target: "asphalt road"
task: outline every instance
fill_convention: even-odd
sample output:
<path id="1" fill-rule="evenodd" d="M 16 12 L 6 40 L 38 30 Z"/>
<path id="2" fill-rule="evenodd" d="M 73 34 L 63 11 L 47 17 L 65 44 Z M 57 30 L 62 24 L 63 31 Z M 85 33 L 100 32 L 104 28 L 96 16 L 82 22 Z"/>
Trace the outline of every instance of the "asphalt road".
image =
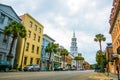
<path id="1" fill-rule="evenodd" d="M 0 80 L 99 80 L 97 79 L 91 79 L 93 78 L 89 76 L 94 75 L 94 71 L 90 70 L 86 71 L 61 71 L 47 72 L 0 72 Z"/>

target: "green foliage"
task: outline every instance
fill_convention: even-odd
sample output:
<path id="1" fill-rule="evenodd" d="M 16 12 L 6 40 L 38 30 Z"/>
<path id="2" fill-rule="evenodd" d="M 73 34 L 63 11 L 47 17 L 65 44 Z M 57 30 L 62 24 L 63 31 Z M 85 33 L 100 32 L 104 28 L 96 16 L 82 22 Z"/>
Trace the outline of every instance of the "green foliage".
<path id="1" fill-rule="evenodd" d="M 100 41 L 105 41 L 106 39 L 103 34 L 98 34 L 96 35 L 95 36 L 94 41 L 97 41 L 95 42 L 99 41 L 102 42 Z"/>
<path id="2" fill-rule="evenodd" d="M 67 56 L 69 53 L 67 49 L 62 49 L 60 54 L 63 55 Z"/>
<path id="3" fill-rule="evenodd" d="M 76 60 L 84 60 L 84 58 L 80 56 L 77 56 L 73 59 Z"/>
<path id="4" fill-rule="evenodd" d="M 102 53 L 99 49 L 99 51 L 97 51 L 96 55 L 96 59 L 97 65 L 103 65 L 103 67 L 106 67 L 107 62 L 106 59 L 106 55 L 103 51 Z M 101 60 L 102 59 L 104 60 Z M 103 62 L 102 63 L 102 61 L 103 61 Z"/>
<path id="5" fill-rule="evenodd" d="M 100 49 L 98 52 L 97 50 L 96 57 L 96 61 L 98 65 L 101 65 L 101 57 L 102 55 Z"/>
<path id="6" fill-rule="evenodd" d="M 7 56 L 7 61 L 8 61 L 12 60 L 10 59 L 13 58 L 12 53 L 11 54 L 14 43 L 15 39 L 19 36 L 23 38 L 27 37 L 26 36 L 26 30 L 24 26 L 20 23 L 14 21 L 12 22 L 6 26 L 5 26 L 4 30 L 3 30 L 5 35 L 11 35 L 13 39 L 12 39 L 9 52 Z"/>
<path id="7" fill-rule="evenodd" d="M 52 52 L 56 53 L 57 51 L 57 45 L 52 42 L 53 43 L 49 43 L 47 47 L 45 48 L 45 52 L 52 53 Z"/>
<path id="8" fill-rule="evenodd" d="M 7 35 L 12 35 L 13 38 L 17 38 L 19 36 L 23 38 L 26 37 L 26 30 L 24 26 L 20 23 L 14 21 L 12 22 L 6 26 L 5 26 L 4 30 L 4 34 Z"/>
<path id="9" fill-rule="evenodd" d="M 49 57 L 49 64 L 47 66 L 49 71 L 49 69 L 51 59 L 51 55 L 52 53 L 56 53 L 58 51 L 58 47 L 56 43 L 55 45 L 52 41 L 52 43 L 49 43 L 47 47 L 45 48 L 45 52 L 49 53 L 50 54 Z"/>

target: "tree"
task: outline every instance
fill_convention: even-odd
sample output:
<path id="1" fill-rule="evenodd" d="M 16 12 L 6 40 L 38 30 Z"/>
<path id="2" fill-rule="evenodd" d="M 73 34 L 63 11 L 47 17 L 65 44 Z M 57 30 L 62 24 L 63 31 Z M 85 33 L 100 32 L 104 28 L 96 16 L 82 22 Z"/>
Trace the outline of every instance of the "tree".
<path id="1" fill-rule="evenodd" d="M 99 51 L 101 50 L 97 51 L 96 56 L 96 61 L 98 66 L 101 66 L 101 68 L 105 68 L 107 63 L 106 59 L 106 55 L 103 51 L 102 54 L 103 55 L 101 55 L 101 51 Z M 102 58 L 103 60 L 102 61 L 104 62 L 101 62 L 101 56 Z"/>
<path id="2" fill-rule="evenodd" d="M 14 21 L 12 22 L 6 26 L 5 26 L 4 30 L 3 30 L 5 35 L 9 35 L 12 36 L 12 39 L 9 52 L 7 56 L 7 61 L 9 61 L 13 58 L 12 51 L 12 50 L 14 43 L 18 36 L 22 37 L 20 38 L 25 38 L 26 36 L 26 30 L 24 26 L 20 23 Z"/>
<path id="3" fill-rule="evenodd" d="M 102 57 L 100 49 L 98 52 L 97 50 L 96 57 L 96 61 L 98 65 L 101 65 L 101 55 Z"/>
<path id="4" fill-rule="evenodd" d="M 62 49 L 60 53 L 61 57 L 63 55 L 64 58 L 63 63 L 65 66 L 65 59 L 66 61 L 65 57 L 68 56 L 69 52 L 68 53 L 67 49 Z M 65 68 L 65 67 L 66 66 L 62 67 Z"/>
<path id="5" fill-rule="evenodd" d="M 102 67 L 102 71 L 103 69 L 103 60 L 102 51 L 102 47 L 101 42 L 106 40 L 106 39 L 103 34 L 98 34 L 96 35 L 95 36 L 94 41 L 97 42 L 99 42 L 100 50 L 100 54 L 101 58 L 100 56 Z"/>
<path id="6" fill-rule="evenodd" d="M 47 68 L 48 66 L 48 70 L 50 70 L 50 68 L 51 56 L 52 53 L 56 53 L 57 51 L 57 44 L 55 44 L 52 42 L 53 43 L 49 43 L 47 47 L 45 48 L 45 52 L 49 53 L 49 58 Z"/>
<path id="7" fill-rule="evenodd" d="M 102 52 L 102 47 L 101 42 L 106 40 L 106 39 L 103 34 L 98 34 L 96 35 L 95 36 L 94 41 L 99 42 L 100 49 Z"/>
<path id="8" fill-rule="evenodd" d="M 77 56 L 73 59 L 76 60 L 76 67 L 77 69 L 77 65 L 78 61 L 83 60 L 84 60 L 84 58 L 80 56 Z"/>

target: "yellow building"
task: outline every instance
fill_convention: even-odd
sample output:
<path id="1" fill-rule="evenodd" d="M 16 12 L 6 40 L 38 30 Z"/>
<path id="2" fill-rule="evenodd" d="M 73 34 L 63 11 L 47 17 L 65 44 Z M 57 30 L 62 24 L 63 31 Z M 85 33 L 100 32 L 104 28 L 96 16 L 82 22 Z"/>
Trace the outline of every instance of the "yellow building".
<path id="1" fill-rule="evenodd" d="M 120 45 L 120 16 L 119 12 L 120 12 L 119 8 L 120 4 L 120 0 L 114 0 L 113 3 L 113 8 L 111 10 L 110 20 L 109 21 L 110 25 L 110 29 L 109 33 L 111 34 L 112 38 L 113 52 L 113 53 L 117 53 L 117 49 Z"/>
<path id="2" fill-rule="evenodd" d="M 113 8 L 111 10 L 110 20 L 109 21 L 110 25 L 110 29 L 109 33 L 111 34 L 112 39 L 113 53 L 113 54 L 117 54 L 117 49 L 120 45 L 120 8 L 119 10 L 120 4 L 120 0 L 113 0 Z M 119 60 L 119 65 L 116 61 L 115 63 L 115 59 L 113 64 L 114 66 L 114 73 L 116 73 L 116 65 L 120 66 L 120 62 Z M 118 57 L 120 60 L 120 55 Z"/>
<path id="3" fill-rule="evenodd" d="M 18 68 L 22 68 L 22 70 L 24 66 L 31 64 L 37 64 L 41 65 L 40 64 L 41 51 L 42 41 L 43 29 L 44 29 L 43 25 L 42 25 L 36 20 L 31 16 L 29 14 L 25 14 L 19 17 L 22 19 L 22 23 L 25 27 L 27 31 L 27 35 L 26 38 L 23 39 L 19 37 L 18 39 L 17 48 L 16 56 L 15 61 L 15 65 L 18 64 Z"/>
<path id="4" fill-rule="evenodd" d="M 71 69 L 72 58 L 70 53 L 67 57 L 67 63 L 68 69 Z"/>

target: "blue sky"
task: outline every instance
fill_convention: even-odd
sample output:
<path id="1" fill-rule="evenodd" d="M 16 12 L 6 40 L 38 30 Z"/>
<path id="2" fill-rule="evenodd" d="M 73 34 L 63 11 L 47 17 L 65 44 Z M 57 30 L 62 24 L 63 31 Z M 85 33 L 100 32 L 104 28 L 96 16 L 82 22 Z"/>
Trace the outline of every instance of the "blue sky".
<path id="1" fill-rule="evenodd" d="M 73 35 L 73 31 L 75 31 L 77 39 L 77 43 L 79 53 L 82 53 L 83 57 L 85 57 L 85 60 L 92 64 L 95 63 L 95 55 L 97 51 L 98 49 L 99 51 L 99 44 L 93 41 L 96 34 L 101 33 L 106 37 L 106 41 L 102 43 L 103 50 L 105 50 L 106 44 L 106 43 L 111 42 L 111 37 L 109 33 L 109 29 L 110 27 L 109 22 L 109 18 L 112 6 L 112 4 L 113 0 L 34 0 L 36 1 L 30 0 L 1 0 L 0 2 L 3 4 L 10 5 L 15 11 L 19 16 L 25 13 L 28 13 L 41 23 L 43 26 L 44 24 L 44 33 L 49 35 L 51 37 L 56 40 L 56 43 L 58 43 L 63 46 L 69 51 L 70 51 L 70 49 L 71 39 Z"/>

